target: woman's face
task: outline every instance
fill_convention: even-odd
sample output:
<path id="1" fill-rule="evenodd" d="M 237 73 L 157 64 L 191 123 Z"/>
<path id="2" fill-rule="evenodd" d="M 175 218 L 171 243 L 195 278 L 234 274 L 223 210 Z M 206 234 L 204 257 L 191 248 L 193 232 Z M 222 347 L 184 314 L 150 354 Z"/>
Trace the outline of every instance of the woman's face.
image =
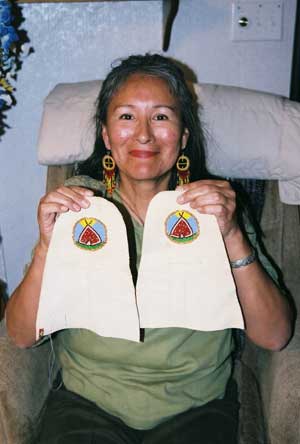
<path id="1" fill-rule="evenodd" d="M 121 181 L 125 178 L 134 181 L 159 181 L 165 178 L 167 180 L 182 148 L 186 145 L 188 137 L 188 130 L 182 128 L 179 106 L 178 102 L 169 90 L 168 84 L 162 79 L 141 74 L 135 74 L 130 76 L 113 97 L 108 108 L 106 125 L 103 125 L 102 134 L 106 147 L 111 151 L 119 170 Z"/>

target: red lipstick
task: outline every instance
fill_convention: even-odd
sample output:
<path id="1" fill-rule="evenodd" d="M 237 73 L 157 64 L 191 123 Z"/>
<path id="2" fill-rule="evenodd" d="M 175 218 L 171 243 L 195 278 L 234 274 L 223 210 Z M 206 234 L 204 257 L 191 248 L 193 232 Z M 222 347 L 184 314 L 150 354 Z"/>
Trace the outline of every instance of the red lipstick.
<path id="1" fill-rule="evenodd" d="M 143 150 L 131 150 L 130 153 L 131 156 L 144 159 L 150 158 L 155 156 L 159 153 L 155 151 Z"/>

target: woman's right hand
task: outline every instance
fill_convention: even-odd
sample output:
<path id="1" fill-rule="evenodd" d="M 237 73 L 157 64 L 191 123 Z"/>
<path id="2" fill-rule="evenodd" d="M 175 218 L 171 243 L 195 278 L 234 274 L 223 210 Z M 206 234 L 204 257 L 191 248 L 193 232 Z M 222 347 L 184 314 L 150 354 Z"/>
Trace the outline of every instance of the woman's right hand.
<path id="1" fill-rule="evenodd" d="M 89 208 L 90 203 L 87 197 L 93 196 L 94 192 L 88 189 L 76 186 L 67 187 L 65 186 L 61 186 L 55 190 L 48 193 L 40 200 L 38 208 L 38 220 L 40 235 L 39 244 L 42 249 L 47 252 L 52 234 L 56 218 L 58 214 L 65 213 L 71 210 L 77 212 L 81 210 L 81 208 Z"/>

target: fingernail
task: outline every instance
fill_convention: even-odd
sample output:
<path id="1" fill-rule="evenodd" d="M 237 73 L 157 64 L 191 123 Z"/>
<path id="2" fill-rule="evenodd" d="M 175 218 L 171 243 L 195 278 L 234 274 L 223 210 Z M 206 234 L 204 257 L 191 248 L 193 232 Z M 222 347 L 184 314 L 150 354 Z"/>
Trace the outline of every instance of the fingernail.
<path id="1" fill-rule="evenodd" d="M 91 190 L 87 190 L 86 189 L 85 194 L 89 196 L 93 196 L 94 194 L 95 193 Z"/>
<path id="2" fill-rule="evenodd" d="M 181 204 L 184 203 L 184 198 L 181 194 L 181 196 L 179 196 L 178 195 L 177 202 Z"/>
<path id="3" fill-rule="evenodd" d="M 82 207 L 87 208 L 90 206 L 90 202 L 87 200 L 82 200 L 81 203 Z"/>

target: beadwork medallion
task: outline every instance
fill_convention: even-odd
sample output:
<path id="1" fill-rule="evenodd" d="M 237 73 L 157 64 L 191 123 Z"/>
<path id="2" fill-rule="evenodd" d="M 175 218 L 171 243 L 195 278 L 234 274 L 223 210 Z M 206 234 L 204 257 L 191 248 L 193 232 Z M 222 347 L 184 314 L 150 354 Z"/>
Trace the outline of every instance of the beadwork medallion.
<path id="1" fill-rule="evenodd" d="M 196 217 L 187 211 L 182 210 L 178 210 L 171 213 L 167 218 L 165 222 L 166 233 L 170 240 L 179 243 L 187 243 L 192 241 L 196 239 L 199 235 L 199 225 Z"/>
<path id="2" fill-rule="evenodd" d="M 106 244 L 107 240 L 107 231 L 105 225 L 99 220 L 95 218 L 82 218 L 74 225 L 73 232 L 73 238 L 75 245 L 80 248 L 88 250 L 93 251 L 97 250 L 101 248 Z"/>

